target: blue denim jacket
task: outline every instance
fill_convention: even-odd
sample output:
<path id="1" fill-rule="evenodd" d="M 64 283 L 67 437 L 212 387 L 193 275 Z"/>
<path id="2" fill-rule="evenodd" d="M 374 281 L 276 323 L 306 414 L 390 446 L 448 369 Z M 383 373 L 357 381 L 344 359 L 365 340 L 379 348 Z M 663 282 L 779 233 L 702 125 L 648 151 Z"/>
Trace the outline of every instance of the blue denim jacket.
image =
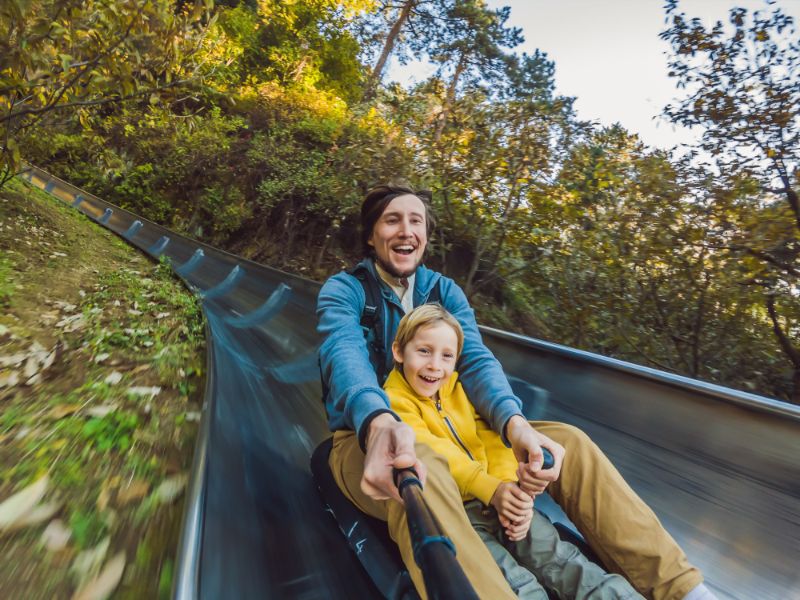
<path id="1" fill-rule="evenodd" d="M 323 338 L 319 353 L 322 376 L 329 388 L 326 406 L 331 431 L 347 429 L 356 431 L 363 449 L 367 425 L 378 413 L 391 412 L 388 399 L 370 363 L 366 339 L 360 321 L 365 302 L 365 291 L 357 278 L 342 271 L 328 279 L 321 289 L 317 303 L 318 330 Z M 464 331 L 464 345 L 457 367 L 465 391 L 481 416 L 501 435 L 508 420 L 515 415 L 521 415 L 521 402 L 513 393 L 500 364 L 482 341 L 472 310 L 462 289 L 452 280 L 421 265 L 416 272 L 413 302 L 415 307 L 426 302 L 434 285 L 441 279 L 440 290 L 442 305 L 458 319 Z M 391 345 L 404 312 L 397 295 L 377 277 L 373 260 L 369 258 L 363 261 L 383 285 L 382 294 L 385 305 L 384 333 L 387 361 L 392 360 Z"/>

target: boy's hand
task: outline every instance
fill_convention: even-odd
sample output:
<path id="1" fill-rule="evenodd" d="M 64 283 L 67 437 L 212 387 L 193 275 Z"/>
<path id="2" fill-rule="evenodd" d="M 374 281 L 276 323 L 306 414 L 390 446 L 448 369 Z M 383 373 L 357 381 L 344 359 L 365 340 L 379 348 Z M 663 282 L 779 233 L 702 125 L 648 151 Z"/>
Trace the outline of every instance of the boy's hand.
<path id="1" fill-rule="evenodd" d="M 509 539 L 516 541 L 525 537 L 531 521 L 533 512 L 533 499 L 521 489 L 515 482 L 503 482 L 497 488 L 491 499 L 490 503 L 497 511 L 501 524 L 504 528 Z"/>
<path id="2" fill-rule="evenodd" d="M 519 462 L 519 468 L 517 473 L 519 480 L 519 486 L 526 492 L 533 496 L 543 492 L 549 483 L 558 480 L 565 453 L 564 447 L 534 429 L 523 417 L 516 415 L 509 420 L 506 426 L 506 435 Z M 554 460 L 554 465 L 550 469 L 542 470 L 543 456 L 541 450 L 544 446 L 552 453 Z"/>
<path id="3" fill-rule="evenodd" d="M 518 523 L 514 523 L 499 516 L 500 523 L 504 527 L 506 536 L 511 541 L 519 541 L 525 538 L 527 535 L 531 525 L 533 516 L 533 511 L 531 511 L 527 517 Z"/>

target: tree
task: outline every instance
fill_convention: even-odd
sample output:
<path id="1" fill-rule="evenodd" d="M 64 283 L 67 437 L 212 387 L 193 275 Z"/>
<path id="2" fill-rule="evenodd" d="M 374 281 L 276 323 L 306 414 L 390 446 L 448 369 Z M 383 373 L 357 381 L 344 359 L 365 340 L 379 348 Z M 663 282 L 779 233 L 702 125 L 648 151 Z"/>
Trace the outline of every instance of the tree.
<path id="1" fill-rule="evenodd" d="M 395 115 L 405 120 L 408 135 L 417 149 L 417 163 L 426 181 L 434 190 L 434 201 L 440 205 L 440 236 L 432 244 L 432 250 L 439 252 L 442 270 L 461 278 L 467 294 L 486 293 L 489 297 L 512 276 L 523 270 L 536 253 L 536 228 L 531 219 L 532 203 L 555 172 L 554 160 L 571 124 L 571 100 L 553 96 L 552 64 L 538 56 L 521 59 L 515 78 L 498 79 L 491 95 L 480 87 L 469 87 L 451 107 L 450 124 L 437 140 L 435 122 L 443 88 L 441 80 L 433 78 L 393 107 Z"/>
<path id="2" fill-rule="evenodd" d="M 504 52 L 504 48 L 511 49 L 524 41 L 520 29 L 505 27 L 510 14 L 510 7 L 493 10 L 487 9 L 484 0 L 471 0 L 456 3 L 441 24 L 441 31 L 437 37 L 436 44 L 430 51 L 431 59 L 439 65 L 437 75 L 442 78 L 449 74 L 449 80 L 437 120 L 434 140 L 438 142 L 443 132 L 460 87 L 470 84 L 477 85 L 483 82 L 495 81 L 506 78 L 506 69 L 513 58 Z"/>
<path id="3" fill-rule="evenodd" d="M 364 92 L 363 100 L 369 100 L 373 97 L 382 79 L 384 70 L 392 53 L 397 54 L 398 43 L 403 42 L 404 49 L 408 49 L 415 58 L 420 58 L 432 43 L 438 29 L 437 21 L 441 20 L 452 8 L 454 0 L 404 0 L 399 6 L 389 1 L 383 1 L 378 13 L 381 17 L 380 28 L 389 27 L 384 37 L 381 33 L 376 37 L 384 39 L 381 50 L 371 71 Z M 400 61 L 404 63 L 407 57 L 407 53 L 402 50 L 399 54 Z"/>
<path id="4" fill-rule="evenodd" d="M 21 163 L 20 146 L 25 135 L 56 112 L 73 111 L 133 98 L 156 97 L 166 90 L 184 84 L 198 75 L 201 66 L 193 61 L 209 19 L 212 1 L 206 0 L 178 5 L 174 0 L 154 0 L 149 2 L 100 0 L 77 2 L 66 0 L 45 0 L 33 3 L 20 0 L 9 0 L 0 6 L 0 186 L 17 172 Z"/>
<path id="5" fill-rule="evenodd" d="M 245 4 L 221 11 L 221 25 L 230 39 L 241 47 L 241 56 L 236 59 L 235 66 L 239 74 L 239 85 L 246 85 L 266 81 L 276 81 L 285 86 L 315 87 L 335 92 L 339 97 L 350 100 L 359 98 L 362 90 L 363 68 L 358 59 L 358 44 L 350 29 L 356 17 L 374 6 L 374 0 L 259 0 L 255 8 Z"/>
<path id="6" fill-rule="evenodd" d="M 781 347 L 793 366 L 795 386 L 794 401 L 800 402 L 800 336 L 790 314 L 781 315 L 779 307 L 796 305 L 794 296 L 800 274 L 800 203 L 797 190 L 800 177 L 800 49 L 793 20 L 776 8 L 751 14 L 744 8 L 730 9 L 728 28 L 721 21 L 707 29 L 699 19 L 690 19 L 678 10 L 678 0 L 670 0 L 666 7 L 671 26 L 660 35 L 671 44 L 670 74 L 688 94 L 677 104 L 666 107 L 665 114 L 675 123 L 703 128 L 702 148 L 713 156 L 728 188 L 739 187 L 748 180 L 760 185 L 748 195 L 751 213 L 770 217 L 775 226 L 768 229 L 739 213 L 739 219 L 727 220 L 731 230 L 726 248 L 738 254 L 749 268 L 745 281 L 763 289 L 764 304 L 770 317 L 773 330 Z M 785 202 L 786 212 L 772 206 L 781 199 Z M 787 217 L 793 225 L 786 228 Z M 720 204 L 724 208 L 723 193 Z"/>

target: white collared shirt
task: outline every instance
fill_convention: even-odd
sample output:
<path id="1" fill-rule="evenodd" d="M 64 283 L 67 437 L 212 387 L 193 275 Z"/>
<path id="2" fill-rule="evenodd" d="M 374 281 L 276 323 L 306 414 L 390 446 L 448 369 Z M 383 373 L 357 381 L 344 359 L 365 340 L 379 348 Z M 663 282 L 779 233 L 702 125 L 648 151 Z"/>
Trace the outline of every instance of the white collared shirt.
<path id="1" fill-rule="evenodd" d="M 387 272 L 375 261 L 376 271 L 381 278 L 395 293 L 400 301 L 405 314 L 413 310 L 413 293 L 415 282 L 415 273 L 407 278 L 408 287 L 403 286 L 399 278 L 392 276 Z"/>

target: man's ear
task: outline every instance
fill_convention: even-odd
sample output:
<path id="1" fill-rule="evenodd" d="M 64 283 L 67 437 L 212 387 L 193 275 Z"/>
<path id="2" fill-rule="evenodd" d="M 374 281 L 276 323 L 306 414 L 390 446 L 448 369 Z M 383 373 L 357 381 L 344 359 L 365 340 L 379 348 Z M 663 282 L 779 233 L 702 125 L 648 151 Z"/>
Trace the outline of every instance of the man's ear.
<path id="1" fill-rule="evenodd" d="M 375 234 L 371 234 L 367 241 L 367 244 L 370 246 L 374 247 L 375 245 L 373 239 L 373 235 Z"/>
<path id="2" fill-rule="evenodd" d="M 394 360 L 398 365 L 402 365 L 402 355 L 399 347 L 397 342 L 392 342 L 392 353 Z"/>

